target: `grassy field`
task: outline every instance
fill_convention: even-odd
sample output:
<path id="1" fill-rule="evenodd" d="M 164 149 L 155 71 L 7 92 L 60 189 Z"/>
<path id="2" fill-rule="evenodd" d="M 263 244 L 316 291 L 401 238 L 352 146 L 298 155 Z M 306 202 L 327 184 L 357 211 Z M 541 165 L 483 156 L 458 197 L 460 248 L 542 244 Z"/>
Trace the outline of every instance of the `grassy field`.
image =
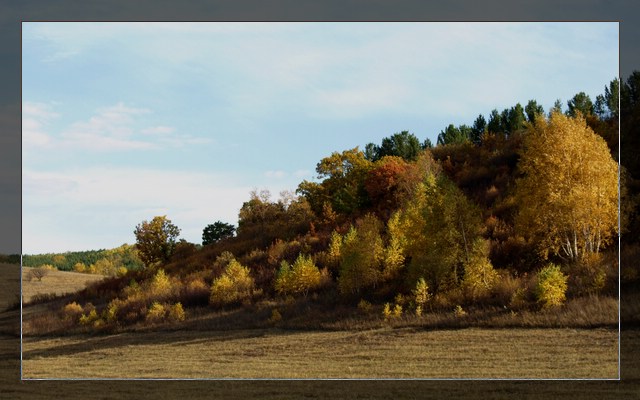
<path id="1" fill-rule="evenodd" d="M 27 267 L 23 267 L 22 272 L 22 280 L 23 284 L 22 288 L 23 302 L 30 302 L 35 296 L 43 294 L 56 294 L 58 295 L 75 292 L 84 288 L 87 284 L 104 279 L 104 275 L 95 275 L 72 272 L 53 270 L 55 271 L 49 271 L 47 275 L 43 277 L 41 281 L 34 279 L 29 280 L 29 273 L 31 268 Z"/>
<path id="2" fill-rule="evenodd" d="M 472 329 L 437 331 L 387 328 L 370 331 L 305 332 L 270 329 L 218 332 L 140 332 L 100 337 L 24 338 L 23 371 L 26 378 L 325 378 L 618 378 L 618 333 L 611 330 L 525 329 Z"/>

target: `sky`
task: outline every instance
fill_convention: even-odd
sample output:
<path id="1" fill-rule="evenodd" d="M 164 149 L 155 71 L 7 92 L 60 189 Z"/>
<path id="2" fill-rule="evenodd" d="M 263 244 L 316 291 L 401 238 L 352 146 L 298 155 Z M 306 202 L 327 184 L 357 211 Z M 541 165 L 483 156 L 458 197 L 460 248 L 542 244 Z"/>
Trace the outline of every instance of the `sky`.
<path id="1" fill-rule="evenodd" d="M 404 130 L 436 143 L 437 134 L 450 123 L 471 125 L 477 116 L 535 100 L 548 110 L 558 98 L 564 103 L 580 91 L 594 99 L 619 74 L 618 23 L 143 23 L 22 23 L 22 250 L 26 254 L 111 248 L 136 241 L 133 231 L 138 223 L 163 214 L 181 229 L 181 239 L 200 244 L 204 226 L 219 220 L 237 225 L 238 212 L 253 190 L 269 190 L 276 201 L 283 190 L 294 191 L 302 180 L 316 180 L 315 165 L 330 153 L 363 146 Z"/>

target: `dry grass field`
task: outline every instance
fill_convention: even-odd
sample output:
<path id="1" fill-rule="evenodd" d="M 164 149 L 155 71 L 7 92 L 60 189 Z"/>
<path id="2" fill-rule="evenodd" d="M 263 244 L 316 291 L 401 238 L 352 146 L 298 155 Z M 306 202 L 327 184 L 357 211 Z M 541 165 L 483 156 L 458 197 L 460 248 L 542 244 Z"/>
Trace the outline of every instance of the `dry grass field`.
<path id="1" fill-rule="evenodd" d="M 27 267 L 23 267 L 22 274 L 22 280 L 23 284 L 22 289 L 23 302 L 30 302 L 35 296 L 45 294 L 54 294 L 59 295 L 76 292 L 86 287 L 87 284 L 104 279 L 104 275 L 95 275 L 72 272 L 53 270 L 55 271 L 48 271 L 47 275 L 43 277 L 41 281 L 34 279 L 29 280 L 29 274 L 32 268 Z"/>
<path id="2" fill-rule="evenodd" d="M 275 329 L 201 332 L 178 331 L 174 332 L 139 332 L 100 337 L 25 338 L 23 344 L 23 372 L 25 378 L 328 378 L 583 378 L 614 379 L 618 377 L 618 333 L 611 330 L 525 329 L 471 329 L 436 331 L 388 328 L 369 331 L 308 332 L 284 331 Z"/>

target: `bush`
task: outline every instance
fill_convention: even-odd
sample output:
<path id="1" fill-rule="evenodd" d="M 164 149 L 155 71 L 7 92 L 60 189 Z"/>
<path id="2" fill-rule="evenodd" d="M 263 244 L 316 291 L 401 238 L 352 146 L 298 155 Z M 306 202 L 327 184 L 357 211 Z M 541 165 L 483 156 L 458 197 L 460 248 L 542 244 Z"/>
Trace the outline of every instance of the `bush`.
<path id="1" fill-rule="evenodd" d="M 361 299 L 358 304 L 357 307 L 357 308 L 365 313 L 368 313 L 372 308 L 372 304 L 369 302 L 363 299 Z"/>
<path id="2" fill-rule="evenodd" d="M 92 309 L 87 315 L 83 314 L 81 315 L 79 319 L 79 323 L 82 325 L 93 325 L 99 318 L 95 309 Z"/>
<path id="3" fill-rule="evenodd" d="M 158 302 L 153 302 L 151 306 L 148 310 L 145 318 L 147 322 L 156 323 L 161 322 L 164 320 L 166 312 L 164 305 Z"/>
<path id="4" fill-rule="evenodd" d="M 150 288 L 150 296 L 162 298 L 168 297 L 171 293 L 172 289 L 172 283 L 169 277 L 165 274 L 164 270 L 160 269 L 155 274 L 151 281 Z"/>
<path id="5" fill-rule="evenodd" d="M 567 277 L 560 271 L 560 267 L 554 264 L 549 264 L 542 269 L 538 274 L 537 283 L 535 289 L 536 298 L 539 304 L 544 308 L 549 308 L 559 306 L 565 301 L 565 295 L 567 288 Z"/>
<path id="6" fill-rule="evenodd" d="M 431 295 L 428 291 L 428 286 L 424 278 L 420 277 L 417 283 L 416 287 L 413 291 L 414 301 L 416 305 L 416 308 L 420 307 L 421 312 L 427 303 L 431 299 Z"/>
<path id="7" fill-rule="evenodd" d="M 481 256 L 472 256 L 469 261 L 464 266 L 465 270 L 462 285 L 466 294 L 470 299 L 475 300 L 484 296 L 488 295 L 490 291 L 498 280 L 498 274 L 487 257 Z"/>
<path id="8" fill-rule="evenodd" d="M 607 271 L 613 271 L 617 269 L 617 265 L 612 267 L 599 252 L 585 255 L 583 259 L 570 267 L 569 271 L 568 290 L 572 293 L 578 295 L 591 295 L 601 293 L 604 288 L 607 281 Z M 614 262 L 617 264 L 617 260 Z"/>
<path id="9" fill-rule="evenodd" d="M 200 277 L 194 277 L 187 281 L 187 283 L 182 287 L 180 297 L 181 302 L 185 305 L 190 306 L 204 305 L 208 304 L 210 295 L 210 290 L 209 286 L 205 283 L 204 279 Z"/>
<path id="10" fill-rule="evenodd" d="M 77 322 L 82 314 L 83 313 L 83 309 L 79 304 L 75 302 L 71 302 L 64 306 L 62 310 L 63 319 L 72 321 Z"/>
<path id="11" fill-rule="evenodd" d="M 274 308 L 268 321 L 271 323 L 275 323 L 274 324 L 282 320 L 282 316 L 278 309 Z"/>
<path id="12" fill-rule="evenodd" d="M 459 318 L 464 316 L 467 314 L 465 310 L 459 305 L 458 304 L 454 310 L 454 315 Z"/>
<path id="13" fill-rule="evenodd" d="M 44 265 L 37 268 L 35 268 L 31 269 L 28 276 L 28 280 L 30 281 L 36 278 L 39 282 L 43 279 L 42 278 L 49 274 L 50 271 L 55 269 L 53 266 L 49 265 Z"/>
<path id="14" fill-rule="evenodd" d="M 169 320 L 175 322 L 184 321 L 186 317 L 185 312 L 181 303 L 179 302 L 169 308 L 169 311 L 168 316 Z"/>
<path id="15" fill-rule="evenodd" d="M 389 303 L 385 303 L 383 310 L 383 316 L 385 320 L 387 320 L 391 317 L 392 313 L 391 308 Z"/>
<path id="16" fill-rule="evenodd" d="M 248 269 L 235 260 L 232 260 L 227 266 L 224 273 L 212 283 L 210 298 L 210 304 L 215 305 L 223 305 L 241 302 L 252 298 L 254 287 L 254 280 L 250 275 Z"/>
<path id="17" fill-rule="evenodd" d="M 278 293 L 283 295 L 290 294 L 303 294 L 305 298 L 309 291 L 321 287 L 328 279 L 328 273 L 326 270 L 320 271 L 312 260 L 310 256 L 304 256 L 301 253 L 291 267 L 286 261 L 282 261 L 275 283 L 275 288 Z"/>

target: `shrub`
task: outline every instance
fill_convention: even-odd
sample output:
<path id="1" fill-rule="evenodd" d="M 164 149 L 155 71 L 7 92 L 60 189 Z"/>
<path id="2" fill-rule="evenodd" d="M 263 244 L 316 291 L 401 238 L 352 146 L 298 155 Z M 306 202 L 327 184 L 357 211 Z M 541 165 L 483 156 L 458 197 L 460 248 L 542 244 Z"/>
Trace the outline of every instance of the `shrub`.
<path id="1" fill-rule="evenodd" d="M 512 276 L 508 271 L 499 271 L 496 282 L 492 289 L 492 293 L 497 304 L 504 306 L 508 306 L 515 293 L 523 284 L 522 280 L 520 278 Z"/>
<path id="2" fill-rule="evenodd" d="M 205 305 L 209 303 L 210 290 L 209 286 L 204 282 L 203 278 L 199 277 L 195 277 L 188 281 L 182 288 L 180 298 L 183 303 L 188 306 L 191 305 Z"/>
<path id="3" fill-rule="evenodd" d="M 184 321 L 186 317 L 185 312 L 181 303 L 179 302 L 170 307 L 168 315 L 169 320 L 170 320 L 174 322 Z"/>
<path id="4" fill-rule="evenodd" d="M 145 318 L 147 322 L 156 323 L 161 322 L 164 320 L 166 312 L 164 305 L 158 302 L 153 302 L 151 306 L 148 310 Z"/>
<path id="5" fill-rule="evenodd" d="M 276 309 L 274 308 L 272 311 L 270 319 L 269 317 L 269 322 L 272 323 L 276 323 L 282 320 L 282 316 L 280 312 Z"/>
<path id="6" fill-rule="evenodd" d="M 454 315 L 457 317 L 462 317 L 466 315 L 467 314 L 465 310 L 463 309 L 461 305 L 457 305 L 455 309 L 454 310 Z"/>
<path id="7" fill-rule="evenodd" d="M 582 260 L 571 266 L 569 271 L 570 277 L 568 280 L 568 290 L 580 295 L 589 294 L 598 294 L 604 289 L 607 278 L 607 269 L 613 270 L 616 268 L 607 268 L 607 264 L 601 253 L 591 253 L 585 255 Z"/>
<path id="8" fill-rule="evenodd" d="M 131 279 L 131 280 L 128 285 L 128 286 L 123 289 L 123 294 L 128 298 L 132 298 L 137 297 L 140 293 L 141 291 L 140 286 L 135 279 Z"/>
<path id="9" fill-rule="evenodd" d="M 428 291 L 428 286 L 424 278 L 420 277 L 418 281 L 415 288 L 412 292 L 414 297 L 414 301 L 416 305 L 416 308 L 420 307 L 422 311 L 423 308 L 431 298 L 431 294 Z"/>
<path id="10" fill-rule="evenodd" d="M 373 305 L 369 302 L 363 299 L 361 299 L 356 307 L 360 310 L 366 313 L 367 313 L 371 310 L 372 306 Z"/>
<path id="11" fill-rule="evenodd" d="M 82 314 L 84 309 L 76 302 L 72 302 L 65 305 L 62 310 L 63 315 L 63 319 L 72 321 L 77 322 Z"/>
<path id="12" fill-rule="evenodd" d="M 286 261 L 282 261 L 275 283 L 275 288 L 278 293 L 283 294 L 303 294 L 305 298 L 309 291 L 319 288 L 326 280 L 328 275 L 326 270 L 320 271 L 312 260 L 310 256 L 304 256 L 301 253 L 291 267 Z"/>
<path id="13" fill-rule="evenodd" d="M 85 273 L 87 268 L 85 264 L 80 262 L 77 262 L 73 267 L 73 271 L 76 272 L 81 273 Z"/>
<path id="14" fill-rule="evenodd" d="M 395 304 L 393 311 L 393 316 L 394 318 L 398 318 L 402 315 L 403 309 L 401 305 L 399 304 Z"/>
<path id="15" fill-rule="evenodd" d="M 562 305 L 565 299 L 565 295 L 567 287 L 567 277 L 560 271 L 560 267 L 554 264 L 549 264 L 542 269 L 538 274 L 537 285 L 536 283 L 535 292 L 538 303 L 544 308 L 548 308 Z"/>
<path id="16" fill-rule="evenodd" d="M 248 269 L 235 260 L 232 260 L 227 266 L 224 273 L 218 279 L 214 280 L 211 289 L 210 304 L 215 305 L 223 305 L 235 303 L 250 299 L 254 288 L 254 280 L 250 275 Z"/>
<path id="17" fill-rule="evenodd" d="M 385 303 L 383 310 L 383 316 L 385 320 L 387 320 L 391 317 L 392 311 L 391 313 L 391 308 L 389 303 Z"/>
<path id="18" fill-rule="evenodd" d="M 172 290 L 172 283 L 170 279 L 162 269 L 159 269 L 151 280 L 150 289 L 150 296 L 163 298 L 169 296 Z"/>
<path id="19" fill-rule="evenodd" d="M 49 274 L 50 271 L 55 269 L 53 266 L 49 265 L 43 265 L 39 267 L 31 269 L 29 273 L 28 279 L 31 281 L 33 279 L 37 279 L 39 282 L 42 281 L 42 278 Z"/>
<path id="20" fill-rule="evenodd" d="M 113 322 L 117 322 L 118 318 L 118 312 L 124 304 L 124 301 L 117 299 L 113 299 L 108 305 L 105 309 L 103 313 L 103 319 L 108 322 L 112 323 Z"/>
<path id="21" fill-rule="evenodd" d="M 81 315 L 79 319 L 79 323 L 82 325 L 93 325 L 95 321 L 97 321 L 99 318 L 95 309 L 94 307 L 87 315 L 83 314 Z"/>
<path id="22" fill-rule="evenodd" d="M 488 294 L 498 280 L 498 274 L 487 257 L 479 257 L 473 256 L 465 265 L 465 270 L 462 285 L 467 295 L 472 299 L 477 299 Z"/>

